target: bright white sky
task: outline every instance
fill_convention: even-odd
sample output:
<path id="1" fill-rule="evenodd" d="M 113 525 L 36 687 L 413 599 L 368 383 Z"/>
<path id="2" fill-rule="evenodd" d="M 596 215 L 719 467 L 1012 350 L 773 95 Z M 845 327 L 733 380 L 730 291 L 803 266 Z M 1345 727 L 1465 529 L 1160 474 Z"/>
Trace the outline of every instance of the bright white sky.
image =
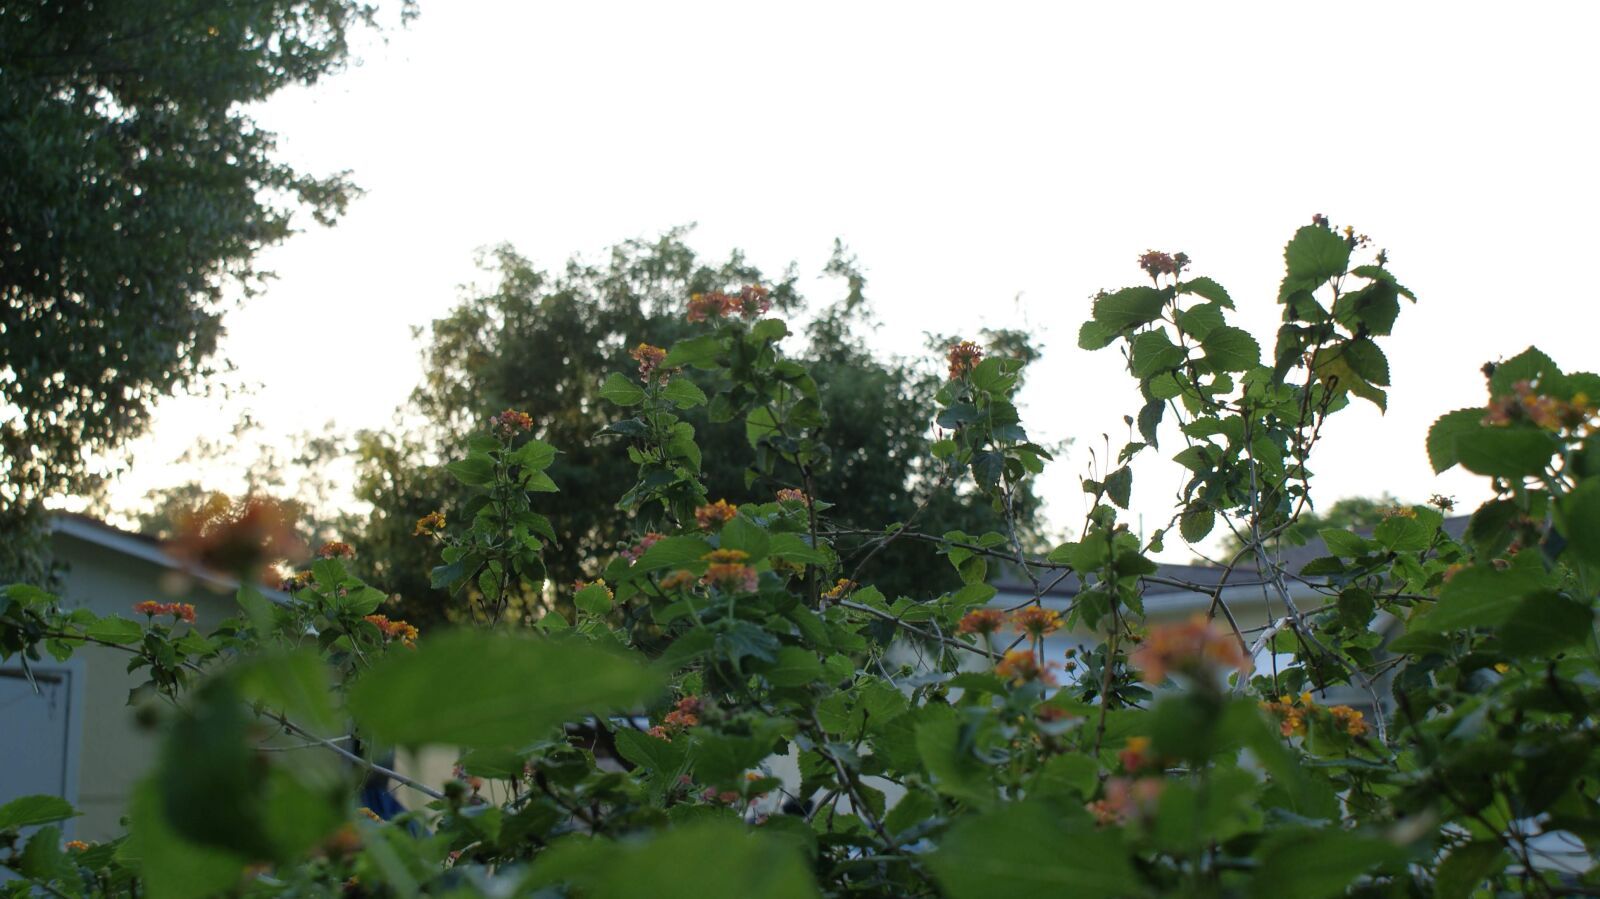
<path id="1" fill-rule="evenodd" d="M 474 273 L 474 250 L 506 240 L 544 265 L 695 221 L 694 246 L 715 257 L 737 246 L 773 273 L 794 259 L 807 279 L 818 273 L 836 235 L 860 256 L 883 327 L 871 339 L 888 352 L 921 353 L 923 331 L 975 331 L 979 325 L 1031 327 L 1046 347 L 1025 394 L 1025 417 L 1038 438 L 1079 440 L 1045 481 L 1053 522 L 1072 529 L 1085 509 L 1076 481 L 1106 431 L 1118 447 L 1138 398 L 1114 351 L 1080 352 L 1075 337 L 1095 289 L 1139 283 L 1134 257 L 1149 248 L 1186 252 L 1240 302 L 1243 323 L 1270 347 L 1285 240 L 1317 211 L 1371 235 L 1422 303 L 1405 309 L 1387 348 L 1394 374 L 1387 417 L 1363 407 L 1335 417 L 1316 468 L 1323 499 L 1387 491 L 1418 501 L 1437 491 L 1475 503 L 1484 493 L 1475 477 L 1431 475 L 1422 442 L 1429 422 L 1447 410 L 1482 403 L 1481 363 L 1537 343 L 1567 368 L 1590 368 L 1599 314 L 1590 266 L 1600 241 L 1600 180 L 1596 168 L 1597 4 L 1201 4 L 533 3 L 424 0 L 420 20 L 363 50 L 364 64 L 309 90 L 282 95 L 257 112 L 291 162 L 316 172 L 350 168 L 368 193 L 336 228 L 303 233 L 263 258 L 279 280 L 232 319 L 225 353 L 260 390 L 219 410 L 215 401 L 171 400 L 112 495 L 116 507 L 189 475 L 167 461 L 248 407 L 272 431 L 384 425 L 418 378 L 413 328 L 443 313 Z M 1135 505 L 1150 530 L 1169 512 L 1179 470 L 1147 462 L 1135 480 Z M 814 300 L 838 289 L 817 281 Z"/>

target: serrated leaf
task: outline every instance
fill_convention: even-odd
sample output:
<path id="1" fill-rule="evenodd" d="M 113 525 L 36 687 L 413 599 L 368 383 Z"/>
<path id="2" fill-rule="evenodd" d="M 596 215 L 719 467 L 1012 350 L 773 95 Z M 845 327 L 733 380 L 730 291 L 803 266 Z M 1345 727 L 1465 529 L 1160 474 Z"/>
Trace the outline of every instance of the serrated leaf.
<path id="1" fill-rule="evenodd" d="M 1180 282 L 1177 286 L 1177 292 L 1196 295 L 1227 308 L 1234 309 L 1234 304 L 1226 290 L 1218 283 L 1209 277 L 1199 277 Z"/>
<path id="2" fill-rule="evenodd" d="M 119 644 L 127 644 L 136 642 L 143 638 L 144 630 L 140 623 L 118 616 L 113 615 L 100 618 L 86 628 L 86 635 L 97 640 Z"/>
<path id="3" fill-rule="evenodd" d="M 1485 413 L 1484 408 L 1456 410 L 1445 414 L 1436 420 L 1430 428 L 1426 440 L 1427 451 L 1430 463 L 1435 473 L 1441 473 L 1458 463 L 1459 459 L 1456 449 L 1456 442 L 1462 434 L 1472 432 L 1479 428 Z"/>
<path id="4" fill-rule="evenodd" d="M 691 381 L 683 377 L 678 377 L 671 379 L 660 395 L 665 399 L 672 402 L 680 409 L 687 409 L 706 404 L 708 399 L 705 393 Z"/>
<path id="5" fill-rule="evenodd" d="M 669 368 L 688 366 L 704 369 L 717 368 L 717 359 L 722 350 L 722 340 L 715 334 L 706 334 L 677 342 L 669 351 L 661 366 Z"/>
<path id="6" fill-rule="evenodd" d="M 612 372 L 599 390 L 600 397 L 618 405 L 626 407 L 637 405 L 643 402 L 646 396 L 645 390 L 631 379 L 617 372 Z"/>
<path id="7" fill-rule="evenodd" d="M 1167 292 L 1151 287 L 1140 286 L 1127 288 L 1098 297 L 1093 304 L 1093 317 L 1095 321 L 1118 332 L 1148 324 L 1159 317 L 1168 299 Z"/>
<path id="8" fill-rule="evenodd" d="M 34 794 L 20 797 L 0 806 L 0 831 L 50 823 L 75 817 L 79 814 L 71 804 L 60 797 L 44 794 Z"/>
<path id="9" fill-rule="evenodd" d="M 1222 326 L 1211 331 L 1200 343 L 1206 354 L 1206 360 L 1212 368 L 1222 371 L 1244 372 L 1260 364 L 1260 346 L 1253 336 L 1241 329 L 1230 326 Z"/>
<path id="10" fill-rule="evenodd" d="M 1280 302 L 1292 291 L 1313 289 L 1329 279 L 1344 273 L 1348 265 L 1350 249 L 1348 242 L 1327 228 L 1316 225 L 1300 227 L 1285 249 L 1285 258 L 1287 273 L 1280 296 Z"/>

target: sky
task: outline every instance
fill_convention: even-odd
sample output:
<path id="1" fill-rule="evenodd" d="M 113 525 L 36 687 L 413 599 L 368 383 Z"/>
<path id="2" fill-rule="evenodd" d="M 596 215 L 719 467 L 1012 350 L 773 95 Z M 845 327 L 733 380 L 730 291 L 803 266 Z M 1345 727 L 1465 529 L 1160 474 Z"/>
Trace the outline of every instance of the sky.
<path id="1" fill-rule="evenodd" d="M 167 400 L 110 495 L 113 509 L 135 506 L 146 491 L 194 476 L 174 458 L 248 409 L 269 433 L 386 426 L 420 375 L 414 329 L 445 313 L 474 278 L 476 251 L 506 241 L 543 266 L 693 222 L 692 246 L 715 257 L 737 247 L 770 272 L 797 263 L 803 292 L 825 302 L 843 289 L 819 274 L 836 237 L 860 258 L 881 325 L 868 339 L 885 353 L 923 354 L 923 333 L 1026 326 L 1045 347 L 1023 394 L 1023 417 L 1037 439 L 1075 441 L 1041 484 L 1052 524 L 1069 532 L 1087 509 L 1078 485 L 1105 433 L 1118 448 L 1140 400 L 1116 353 L 1079 351 L 1075 336 L 1096 290 L 1141 283 L 1134 259 L 1146 249 L 1187 252 L 1194 272 L 1223 282 L 1239 305 L 1239 322 L 1270 347 L 1284 242 L 1316 212 L 1370 235 L 1421 302 L 1406 308 L 1385 346 L 1393 374 L 1387 415 L 1361 404 L 1333 418 L 1314 466 L 1317 496 L 1451 494 L 1468 506 L 1487 496 L 1481 480 L 1458 472 L 1434 477 L 1423 450 L 1427 426 L 1442 412 L 1484 403 L 1481 364 L 1537 344 L 1567 369 L 1595 369 L 1596 291 L 1585 264 L 1600 241 L 1600 178 L 1595 169 L 1598 4 L 1328 4 L 556 3 L 423 0 L 419 20 L 360 46 L 361 64 L 310 88 L 284 92 L 252 111 L 289 162 L 315 173 L 349 169 L 366 193 L 334 229 L 310 228 L 260 258 L 278 276 L 267 291 L 230 316 L 223 352 L 254 392 L 229 400 Z M 1147 456 L 1135 475 L 1134 517 L 1151 531 L 1169 514 L 1182 470 Z M 201 478 L 228 490 L 228 471 L 206 471 Z"/>

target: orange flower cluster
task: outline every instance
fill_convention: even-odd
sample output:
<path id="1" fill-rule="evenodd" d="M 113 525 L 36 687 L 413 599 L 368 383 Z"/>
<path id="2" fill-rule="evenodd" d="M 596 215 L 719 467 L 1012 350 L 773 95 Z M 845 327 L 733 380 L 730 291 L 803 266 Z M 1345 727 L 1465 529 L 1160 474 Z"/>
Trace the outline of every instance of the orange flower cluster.
<path id="1" fill-rule="evenodd" d="M 667 356 L 667 351 L 663 348 L 640 342 L 629 354 L 632 359 L 639 363 L 638 373 L 641 381 L 648 385 L 656 377 L 658 369 Z M 669 379 L 673 371 L 669 369 L 660 371 L 660 380 L 663 384 Z"/>
<path id="2" fill-rule="evenodd" d="M 419 632 L 416 627 L 403 620 L 391 620 L 381 614 L 366 615 L 364 620 L 374 625 L 382 634 L 386 641 L 400 641 L 407 649 L 414 649 Z"/>
<path id="3" fill-rule="evenodd" d="M 1401 517 L 1415 520 L 1417 514 L 1415 508 L 1402 506 L 1386 507 L 1381 512 L 1383 519 L 1387 519 Z"/>
<path id="4" fill-rule="evenodd" d="M 708 587 L 716 587 L 731 593 L 754 593 L 757 580 L 755 569 L 739 561 L 715 561 L 706 570 L 706 575 L 702 579 Z M 718 552 L 738 552 L 738 550 L 718 550 Z"/>
<path id="5" fill-rule="evenodd" d="M 1524 421 L 1553 432 L 1585 430 L 1588 434 L 1596 431 L 1595 417 L 1600 411 L 1585 393 L 1577 393 L 1569 400 L 1537 394 L 1531 381 L 1524 380 L 1513 383 L 1513 394 L 1491 401 L 1482 424 L 1490 426 L 1505 426 Z"/>
<path id="6" fill-rule="evenodd" d="M 500 436 L 505 439 L 509 439 L 517 434 L 529 431 L 533 426 L 532 418 L 528 414 L 516 410 L 508 409 L 491 418 L 490 423 L 492 429 Z"/>
<path id="7" fill-rule="evenodd" d="M 1180 275 L 1189 262 L 1189 258 L 1185 253 L 1169 254 L 1153 250 L 1149 250 L 1138 258 L 1138 266 L 1154 279 L 1162 275 Z"/>
<path id="8" fill-rule="evenodd" d="M 1005 621 L 1005 615 L 1001 610 L 988 608 L 969 611 L 959 622 L 957 630 L 959 634 L 978 634 L 987 636 L 996 632 L 1002 627 Z"/>
<path id="9" fill-rule="evenodd" d="M 852 594 L 859 586 L 855 581 L 840 577 L 832 587 L 822 593 L 822 598 L 831 601 L 838 601 Z"/>
<path id="10" fill-rule="evenodd" d="M 418 519 L 415 525 L 414 536 L 424 536 L 434 534 L 442 531 L 446 524 L 445 515 L 440 511 L 434 511 Z"/>
<path id="11" fill-rule="evenodd" d="M 1033 681 L 1038 681 L 1053 686 L 1056 682 L 1051 670 L 1053 663 L 1041 665 L 1033 653 L 1026 650 L 1013 650 L 1005 653 L 1004 657 L 996 664 L 995 673 L 1017 685 Z"/>
<path id="12" fill-rule="evenodd" d="M 736 516 L 738 507 L 720 498 L 714 503 L 698 507 L 695 511 L 696 522 L 702 530 L 710 530 L 729 521 Z"/>
<path id="13" fill-rule="evenodd" d="M 370 808 L 365 806 L 358 808 L 358 813 L 364 817 L 376 823 L 382 823 L 384 819 Z"/>
<path id="14" fill-rule="evenodd" d="M 266 498 L 249 497 L 236 504 L 220 493 L 213 495 L 198 508 L 179 516 L 176 522 L 177 536 L 166 546 L 173 556 L 192 564 L 249 578 L 269 564 L 282 560 L 298 560 L 304 557 L 304 545 L 294 531 L 295 515 L 290 505 Z"/>
<path id="15" fill-rule="evenodd" d="M 679 570 L 662 578 L 659 586 L 664 590 L 672 590 L 687 587 L 695 583 L 697 578 L 693 573 L 685 570 Z"/>
<path id="16" fill-rule="evenodd" d="M 1148 737 L 1140 736 L 1135 736 L 1129 738 L 1118 754 L 1119 761 L 1124 770 L 1130 773 L 1134 773 L 1152 763 L 1154 759 L 1149 753 L 1151 742 Z"/>
<path id="17" fill-rule="evenodd" d="M 794 488 L 784 488 L 777 491 L 776 498 L 778 502 L 795 502 L 808 507 L 811 505 L 811 498 L 802 490 Z"/>
<path id="18" fill-rule="evenodd" d="M 635 562 L 652 546 L 664 536 L 657 532 L 647 532 L 634 546 L 621 550 L 621 555 L 630 562 Z"/>
<path id="19" fill-rule="evenodd" d="M 701 724 L 702 701 L 696 696 L 686 696 L 679 700 L 674 709 L 666 714 L 661 725 L 651 727 L 646 733 L 669 743 L 674 735 Z"/>
<path id="20" fill-rule="evenodd" d="M 87 850 L 91 847 L 88 843 L 80 840 L 70 840 L 65 844 L 65 848 L 69 851 L 76 852 L 82 852 Z"/>
<path id="21" fill-rule="evenodd" d="M 1105 785 L 1104 798 L 1089 803 L 1087 807 L 1100 826 L 1123 825 L 1135 820 L 1152 818 L 1157 810 L 1160 796 L 1165 787 L 1165 781 L 1155 778 L 1142 778 L 1134 779 L 1117 777 L 1109 779 Z"/>
<path id="22" fill-rule="evenodd" d="M 179 602 L 165 603 L 154 601 L 144 601 L 133 605 L 133 612 L 151 617 L 165 615 L 170 615 L 177 619 L 192 623 L 196 621 L 196 610 L 192 604 Z"/>
<path id="23" fill-rule="evenodd" d="M 323 559 L 344 558 L 353 558 L 355 554 L 353 547 L 348 543 L 340 541 L 330 541 L 323 544 L 317 551 L 317 555 Z"/>
<path id="24" fill-rule="evenodd" d="M 1323 707 L 1314 703 L 1311 692 L 1303 692 L 1297 697 L 1282 695 L 1277 702 L 1261 702 L 1262 708 L 1279 718 L 1280 732 L 1284 737 L 1303 736 L 1307 731 L 1306 723 L 1308 716 L 1326 713 L 1330 716 L 1335 727 L 1352 736 L 1361 736 L 1369 732 L 1363 713 L 1348 706 Z"/>
<path id="25" fill-rule="evenodd" d="M 1168 624 L 1154 627 L 1132 656 L 1132 664 L 1143 672 L 1148 683 L 1161 683 L 1171 672 L 1207 679 L 1230 670 L 1245 674 L 1254 669 L 1250 659 L 1231 633 L 1212 626 L 1203 615 L 1198 615 L 1181 624 Z"/>
<path id="26" fill-rule="evenodd" d="M 1348 706 L 1341 705 L 1327 708 L 1336 725 L 1352 736 L 1361 736 L 1367 733 L 1368 726 L 1364 719 L 1363 713 Z"/>
<path id="27" fill-rule="evenodd" d="M 749 318 L 764 314 L 771 309 L 770 290 L 759 286 L 745 285 L 736 295 L 719 291 L 692 294 L 689 301 L 687 319 L 692 322 L 704 321 L 709 317 L 732 317 L 737 315 Z"/>
<path id="28" fill-rule="evenodd" d="M 947 360 L 949 364 L 949 378 L 953 380 L 963 377 L 975 369 L 983 357 L 983 351 L 978 345 L 971 341 L 963 340 L 951 347 L 947 354 Z"/>
<path id="29" fill-rule="evenodd" d="M 1013 627 L 1035 639 L 1039 639 L 1059 629 L 1062 623 L 1060 615 L 1057 611 L 1040 607 L 1029 607 L 1015 613 L 1011 620 Z"/>

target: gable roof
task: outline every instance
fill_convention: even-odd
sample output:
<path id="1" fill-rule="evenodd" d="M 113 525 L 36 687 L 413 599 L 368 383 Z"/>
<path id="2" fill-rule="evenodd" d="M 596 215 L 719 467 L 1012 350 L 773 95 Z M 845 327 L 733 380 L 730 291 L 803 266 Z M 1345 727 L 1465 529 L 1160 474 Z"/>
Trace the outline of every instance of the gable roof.
<path id="1" fill-rule="evenodd" d="M 54 512 L 50 516 L 49 527 L 51 534 L 69 537 L 95 546 L 101 549 L 144 561 L 166 569 L 182 572 L 213 587 L 228 591 L 236 590 L 239 586 L 238 579 L 193 566 L 169 553 L 161 541 L 151 536 L 119 528 L 95 517 L 78 513 Z M 282 591 L 262 585 L 257 589 L 269 600 L 280 603 L 288 602 L 290 596 Z"/>

